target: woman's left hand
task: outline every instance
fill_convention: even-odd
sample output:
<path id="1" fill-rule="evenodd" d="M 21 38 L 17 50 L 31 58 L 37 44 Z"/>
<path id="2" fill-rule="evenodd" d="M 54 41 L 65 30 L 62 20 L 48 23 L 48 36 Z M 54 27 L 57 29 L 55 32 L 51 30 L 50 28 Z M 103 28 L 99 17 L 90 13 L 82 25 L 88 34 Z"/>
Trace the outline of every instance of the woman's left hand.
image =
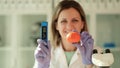
<path id="1" fill-rule="evenodd" d="M 92 64 L 92 54 L 94 41 L 91 36 L 90 34 L 89 36 L 89 33 L 85 31 L 86 32 L 82 32 L 81 35 L 81 39 L 80 43 L 73 43 L 79 50 L 81 54 L 82 58 L 83 64 L 90 65 L 88 64 Z"/>

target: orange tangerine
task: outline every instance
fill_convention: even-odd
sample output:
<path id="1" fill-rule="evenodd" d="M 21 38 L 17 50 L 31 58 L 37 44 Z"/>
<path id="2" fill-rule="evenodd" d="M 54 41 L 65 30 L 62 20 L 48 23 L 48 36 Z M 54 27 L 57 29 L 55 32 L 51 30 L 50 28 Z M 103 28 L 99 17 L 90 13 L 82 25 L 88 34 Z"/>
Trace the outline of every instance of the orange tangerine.
<path id="1" fill-rule="evenodd" d="M 80 41 L 80 37 L 79 33 L 75 32 L 72 32 L 68 33 L 66 37 L 67 41 L 72 43 L 79 42 Z"/>

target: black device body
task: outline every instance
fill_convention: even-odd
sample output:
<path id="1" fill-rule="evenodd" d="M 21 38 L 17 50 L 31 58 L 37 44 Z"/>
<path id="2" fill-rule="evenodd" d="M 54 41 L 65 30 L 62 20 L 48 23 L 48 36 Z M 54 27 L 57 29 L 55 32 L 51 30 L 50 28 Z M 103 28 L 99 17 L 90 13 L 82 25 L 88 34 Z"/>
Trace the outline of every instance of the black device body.
<path id="1" fill-rule="evenodd" d="M 41 22 L 41 26 L 40 30 L 41 34 L 39 35 L 41 35 L 41 39 L 45 41 L 47 43 L 48 39 L 48 22 L 44 21 L 45 22 Z M 48 46 L 47 45 L 44 47 L 48 48 Z"/>

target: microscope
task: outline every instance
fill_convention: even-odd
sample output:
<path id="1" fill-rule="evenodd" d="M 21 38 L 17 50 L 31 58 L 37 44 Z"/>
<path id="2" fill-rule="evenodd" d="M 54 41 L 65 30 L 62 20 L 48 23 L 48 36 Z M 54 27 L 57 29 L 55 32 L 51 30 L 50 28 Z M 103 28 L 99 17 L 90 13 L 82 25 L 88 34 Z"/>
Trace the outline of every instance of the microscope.
<path id="1" fill-rule="evenodd" d="M 92 60 L 93 64 L 97 66 L 99 68 L 111 68 L 109 67 L 113 64 L 114 60 L 113 54 L 111 53 L 110 49 L 105 49 L 104 52 L 100 53 L 98 53 L 97 49 L 94 49 L 93 52 L 92 56 Z"/>

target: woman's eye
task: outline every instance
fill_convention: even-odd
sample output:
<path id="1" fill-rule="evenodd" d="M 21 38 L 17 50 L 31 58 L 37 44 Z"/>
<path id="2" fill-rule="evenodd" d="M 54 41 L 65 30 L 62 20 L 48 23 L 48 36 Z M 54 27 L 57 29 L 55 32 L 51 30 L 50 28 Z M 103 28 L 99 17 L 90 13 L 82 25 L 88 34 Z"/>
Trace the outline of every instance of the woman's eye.
<path id="1" fill-rule="evenodd" d="M 78 20 L 72 20 L 72 22 L 78 22 Z"/>
<path id="2" fill-rule="evenodd" d="M 60 22 L 62 23 L 66 23 L 68 21 L 64 20 L 62 21 Z"/>

